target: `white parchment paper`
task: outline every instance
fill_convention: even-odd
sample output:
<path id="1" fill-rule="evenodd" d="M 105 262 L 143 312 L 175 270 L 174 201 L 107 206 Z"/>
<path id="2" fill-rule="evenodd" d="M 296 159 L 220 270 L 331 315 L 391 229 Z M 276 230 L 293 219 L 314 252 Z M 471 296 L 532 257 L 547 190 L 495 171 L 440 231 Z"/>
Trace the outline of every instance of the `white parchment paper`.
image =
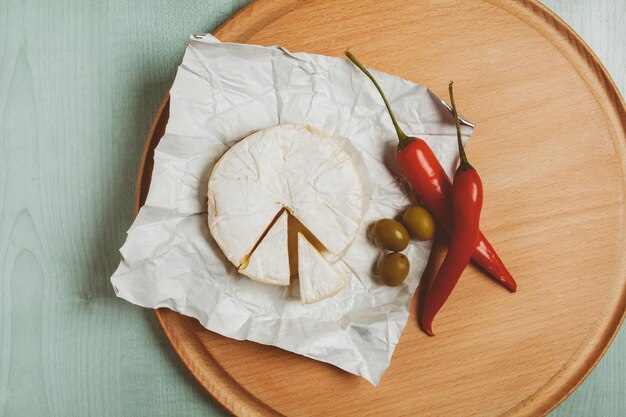
<path id="1" fill-rule="evenodd" d="M 204 327 L 228 337 L 271 345 L 332 364 L 378 385 L 409 316 L 408 304 L 427 262 L 431 243 L 412 241 L 405 253 L 411 262 L 411 271 L 404 286 L 393 288 L 382 285 L 374 275 L 374 266 L 382 251 L 369 240 L 368 229 L 378 219 L 396 216 L 416 198 L 402 179 L 395 163 L 397 139 L 388 115 L 374 86 L 354 65 L 343 59 L 303 53 L 291 53 L 281 48 L 222 43 L 210 35 L 191 37 L 171 90 L 170 115 L 165 134 L 155 151 L 153 176 L 146 203 L 135 220 L 121 249 L 122 261 L 111 279 L 116 295 L 142 307 L 155 308 L 166 307 L 199 320 Z M 254 131 L 282 123 L 309 124 L 329 134 L 346 138 L 344 145 L 357 163 L 365 194 L 363 220 L 356 239 L 341 262 L 341 272 L 349 278 L 349 285 L 334 297 L 311 305 L 303 305 L 289 290 L 253 281 L 240 274 L 222 253 L 210 235 L 207 224 L 207 183 L 214 164 L 229 147 Z M 448 173 L 452 174 L 458 155 L 453 118 L 447 108 L 426 87 L 379 72 L 374 71 L 406 133 L 426 139 Z M 464 141 L 471 132 L 471 127 L 464 126 Z"/>

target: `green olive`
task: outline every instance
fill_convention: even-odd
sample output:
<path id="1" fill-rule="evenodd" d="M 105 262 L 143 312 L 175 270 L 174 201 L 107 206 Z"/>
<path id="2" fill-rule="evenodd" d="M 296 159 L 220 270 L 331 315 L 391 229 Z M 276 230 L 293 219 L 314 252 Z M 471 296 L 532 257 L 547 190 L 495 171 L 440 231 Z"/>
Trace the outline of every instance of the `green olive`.
<path id="1" fill-rule="evenodd" d="M 411 235 L 417 239 L 423 241 L 431 239 L 433 237 L 435 230 L 435 223 L 433 218 L 429 212 L 425 208 L 418 206 L 412 206 L 407 209 L 403 215 L 402 221 L 405 226 Z"/>
<path id="2" fill-rule="evenodd" d="M 392 219 L 383 219 L 376 222 L 375 227 L 375 235 L 379 243 L 385 248 L 392 251 L 402 251 L 408 246 L 409 240 L 409 236 L 405 227 L 400 223 Z"/>
<path id="3" fill-rule="evenodd" d="M 409 261 L 405 255 L 401 253 L 393 252 L 384 256 L 379 265 L 379 273 L 380 277 L 385 284 L 389 286 L 398 286 L 402 284 L 407 277 L 410 267 Z"/>

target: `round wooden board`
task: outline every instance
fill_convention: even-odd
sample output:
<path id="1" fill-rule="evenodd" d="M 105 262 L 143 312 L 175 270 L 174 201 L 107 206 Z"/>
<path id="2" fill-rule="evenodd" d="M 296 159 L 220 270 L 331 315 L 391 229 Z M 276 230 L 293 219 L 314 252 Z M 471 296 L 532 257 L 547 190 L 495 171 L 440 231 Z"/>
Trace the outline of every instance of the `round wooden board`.
<path id="1" fill-rule="evenodd" d="M 215 32 L 221 40 L 269 45 L 279 44 L 291 50 L 338 56 L 349 46 L 367 65 L 426 85 L 445 98 L 448 80 L 455 79 L 459 108 L 477 127 L 467 151 L 484 180 L 485 198 L 482 226 L 518 281 L 520 290 L 513 296 L 470 267 L 437 320 L 438 335 L 430 339 L 418 330 L 413 312 L 380 387 L 333 367 L 273 347 L 231 340 L 203 329 L 197 321 L 164 309 L 156 314 L 174 349 L 202 386 L 230 411 L 243 416 L 286 414 L 292 416 L 345 415 L 488 416 L 534 416 L 548 413 L 580 383 L 604 353 L 623 319 L 626 303 L 624 235 L 626 107 L 605 70 L 581 39 L 551 12 L 534 1 L 491 0 L 487 1 L 446 0 L 385 2 L 370 0 L 318 1 L 254 1 Z M 152 169 L 152 154 L 168 119 L 168 98 L 164 100 L 146 144 L 137 193 L 137 209 L 144 203 Z"/>

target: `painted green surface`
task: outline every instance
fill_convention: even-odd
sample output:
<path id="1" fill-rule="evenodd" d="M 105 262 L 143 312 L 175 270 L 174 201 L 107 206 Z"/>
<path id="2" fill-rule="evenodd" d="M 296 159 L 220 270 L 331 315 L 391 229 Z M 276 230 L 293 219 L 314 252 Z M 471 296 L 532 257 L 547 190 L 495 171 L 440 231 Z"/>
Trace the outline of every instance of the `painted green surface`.
<path id="1" fill-rule="evenodd" d="M 135 177 L 143 143 L 155 110 L 173 78 L 188 34 L 210 31 L 247 1 L 243 0 L 105 1 L 51 0 L 0 0 L 0 416 L 210 416 L 226 414 L 198 387 L 178 361 L 161 334 L 152 313 L 114 298 L 108 279 L 120 259 L 117 251 L 132 220 Z M 563 17 L 591 44 L 623 90 L 626 86 L 626 4 L 611 0 L 550 0 L 545 2 Z M 596 370 L 552 416 L 623 416 L 626 412 L 626 332 L 622 332 Z"/>

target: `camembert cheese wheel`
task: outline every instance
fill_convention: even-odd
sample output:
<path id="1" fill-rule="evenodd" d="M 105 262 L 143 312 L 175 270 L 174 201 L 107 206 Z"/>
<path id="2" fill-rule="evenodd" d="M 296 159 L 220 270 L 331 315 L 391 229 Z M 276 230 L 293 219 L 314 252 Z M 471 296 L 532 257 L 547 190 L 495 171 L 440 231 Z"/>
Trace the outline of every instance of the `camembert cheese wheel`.
<path id="1" fill-rule="evenodd" d="M 349 153 L 344 150 L 338 139 L 306 125 L 278 125 L 254 133 L 233 145 L 215 165 L 208 184 L 208 217 L 211 234 L 227 258 L 245 275 L 258 281 L 280 285 L 289 285 L 289 260 L 287 237 L 287 216 L 293 216 L 312 233 L 323 246 L 324 258 L 332 263 L 340 259 L 355 237 L 361 222 L 363 193 L 359 175 Z"/>

